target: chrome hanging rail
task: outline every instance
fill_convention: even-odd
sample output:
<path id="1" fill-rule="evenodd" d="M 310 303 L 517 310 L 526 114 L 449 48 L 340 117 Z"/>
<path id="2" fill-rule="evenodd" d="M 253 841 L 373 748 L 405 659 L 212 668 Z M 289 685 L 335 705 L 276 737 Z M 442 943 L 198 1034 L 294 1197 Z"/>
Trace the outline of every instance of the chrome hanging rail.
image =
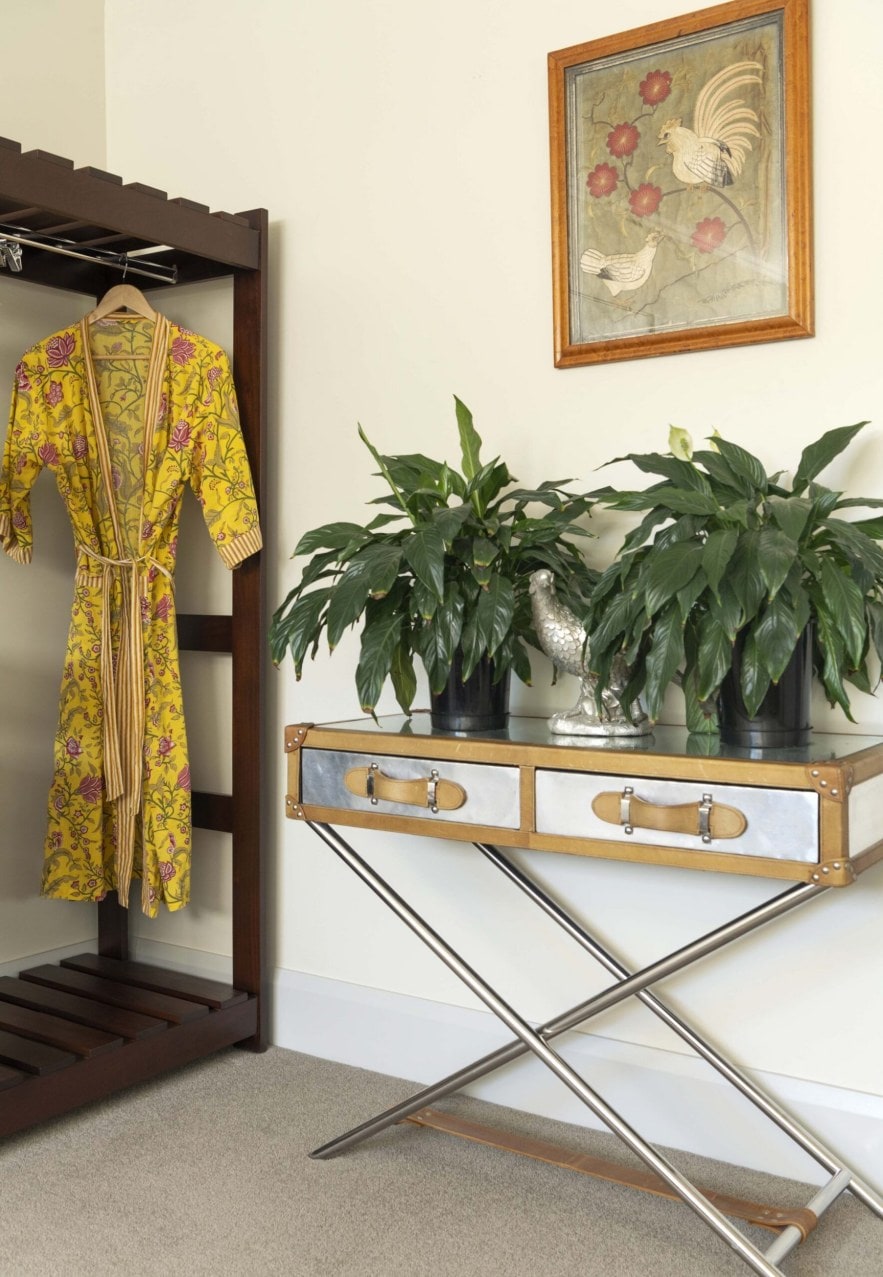
<path id="1" fill-rule="evenodd" d="M 63 239 L 26 228 L 0 223 L 0 267 L 7 267 L 16 272 L 21 271 L 21 247 L 32 247 L 119 270 L 125 275 L 132 273 L 171 285 L 177 283 L 177 266 L 152 262 L 132 253 L 115 253 L 111 251 L 79 245 L 75 241 Z"/>

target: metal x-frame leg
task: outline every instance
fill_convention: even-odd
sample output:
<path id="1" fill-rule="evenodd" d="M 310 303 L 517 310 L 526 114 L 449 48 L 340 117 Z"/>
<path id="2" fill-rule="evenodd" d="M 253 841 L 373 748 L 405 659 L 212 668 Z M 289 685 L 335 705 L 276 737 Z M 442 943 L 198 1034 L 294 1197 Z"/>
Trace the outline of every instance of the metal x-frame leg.
<path id="1" fill-rule="evenodd" d="M 521 1055 L 532 1052 L 735 1251 L 754 1272 L 770 1277 L 782 1273 L 777 1265 L 803 1238 L 797 1227 L 786 1227 L 765 1252 L 756 1247 L 702 1192 L 622 1118 L 549 1044 L 550 1040 L 634 995 L 832 1175 L 806 1207 L 818 1217 L 847 1189 L 883 1219 L 883 1199 L 762 1090 L 648 988 L 829 889 L 821 884 L 799 884 L 633 975 L 522 870 L 493 845 L 475 843 L 478 850 L 617 978 L 612 987 L 534 1029 L 421 917 L 329 824 L 307 822 L 316 834 L 516 1035 L 516 1040 L 483 1057 L 313 1151 L 311 1156 L 320 1160 L 331 1157 L 488 1074 Z"/>

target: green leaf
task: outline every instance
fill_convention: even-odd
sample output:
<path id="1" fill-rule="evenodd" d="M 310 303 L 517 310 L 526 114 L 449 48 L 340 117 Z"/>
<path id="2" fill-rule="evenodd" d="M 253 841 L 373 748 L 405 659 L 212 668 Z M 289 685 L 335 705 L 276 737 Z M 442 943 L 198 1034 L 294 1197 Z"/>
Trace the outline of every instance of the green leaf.
<path id="1" fill-rule="evenodd" d="M 284 617 L 277 612 L 273 619 L 271 634 L 272 654 L 275 662 L 281 661 L 287 647 L 291 653 L 297 679 L 301 677 L 304 658 L 311 644 L 315 644 L 321 633 L 321 617 L 332 591 L 331 587 L 322 587 L 298 599 Z"/>
<path id="2" fill-rule="evenodd" d="M 423 626 L 419 631 L 418 650 L 426 668 L 432 692 L 440 692 L 447 682 L 454 653 L 460 642 L 463 625 L 465 603 L 455 583 L 451 582 L 446 588 L 444 600 L 439 604 L 432 622 Z"/>
<path id="3" fill-rule="evenodd" d="M 670 516 L 666 510 L 651 510 L 637 526 L 628 534 L 623 543 L 620 553 L 635 549 L 644 544 L 650 534 L 659 524 L 667 521 Z"/>
<path id="4" fill-rule="evenodd" d="M 843 639 L 835 623 L 825 610 L 823 598 L 820 594 L 814 594 L 813 599 L 815 606 L 815 638 L 823 657 L 822 667 L 820 673 L 826 694 L 831 704 L 838 703 L 850 721 L 854 721 L 850 710 L 848 697 L 843 684 L 843 671 L 846 664 L 846 651 Z"/>
<path id="5" fill-rule="evenodd" d="M 674 597 L 693 577 L 701 566 L 704 547 L 699 543 L 681 542 L 647 556 L 641 575 L 640 583 L 644 596 L 644 604 L 648 617 L 652 617 Z"/>
<path id="6" fill-rule="evenodd" d="M 748 716 L 756 715 L 769 689 L 771 679 L 763 659 L 753 632 L 749 632 L 742 647 L 741 660 L 741 693 Z"/>
<path id="7" fill-rule="evenodd" d="M 379 467 L 382 474 L 388 483 L 401 509 L 413 520 L 413 516 L 402 493 L 399 489 L 389 470 L 386 458 L 382 457 L 368 438 L 360 425 L 358 425 L 358 432 L 359 436 L 374 458 Z"/>
<path id="8" fill-rule="evenodd" d="M 779 529 L 768 526 L 760 529 L 757 540 L 758 554 L 758 566 L 768 597 L 773 600 L 791 569 L 797 555 L 798 549 L 797 543 Z"/>
<path id="9" fill-rule="evenodd" d="M 732 666 L 733 643 L 725 629 L 710 613 L 702 618 L 699 628 L 699 640 L 697 657 L 695 694 L 700 701 L 708 701 L 716 695 L 725 676 Z"/>
<path id="10" fill-rule="evenodd" d="M 446 543 L 450 544 L 462 531 L 464 525 L 474 512 L 468 503 L 453 507 L 441 507 L 432 514 L 432 521 L 438 529 Z"/>
<path id="11" fill-rule="evenodd" d="M 595 662 L 608 648 L 619 649 L 630 632 L 633 620 L 644 611 L 641 599 L 630 593 L 624 592 L 616 595 L 609 604 L 595 612 L 596 623 L 590 636 L 590 647 L 593 671 L 597 668 Z"/>
<path id="12" fill-rule="evenodd" d="M 800 635 L 793 612 L 781 593 L 766 608 L 761 620 L 753 626 L 753 634 L 759 656 L 773 683 L 778 683 L 793 654 Z"/>
<path id="13" fill-rule="evenodd" d="M 503 640 L 511 627 L 515 605 L 514 591 L 511 582 L 501 575 L 493 575 L 487 589 L 480 591 L 476 612 L 476 621 L 479 634 L 489 655 L 493 656 L 498 646 Z"/>
<path id="14" fill-rule="evenodd" d="M 709 585 L 705 573 L 701 566 L 693 577 L 677 594 L 678 605 L 682 616 L 682 620 L 686 621 L 697 601 Z"/>
<path id="15" fill-rule="evenodd" d="M 333 650 L 337 645 L 344 631 L 360 617 L 367 602 L 370 586 L 370 564 L 359 560 L 354 560 L 333 588 L 328 608 L 327 627 L 329 647 Z"/>
<path id="16" fill-rule="evenodd" d="M 678 457 L 655 453 L 648 454 L 631 454 L 615 459 L 616 462 L 628 460 L 643 472 L 662 476 L 678 487 L 690 488 L 708 494 L 711 490 L 706 476 L 687 460 Z"/>
<path id="17" fill-rule="evenodd" d="M 726 578 L 734 593 L 742 609 L 744 620 L 749 621 L 754 618 L 766 593 L 765 581 L 759 562 L 759 539 L 756 531 L 750 531 L 742 535 L 731 560 Z"/>
<path id="18" fill-rule="evenodd" d="M 862 532 L 871 539 L 878 540 L 883 539 L 883 517 L 863 520 L 857 520 L 849 525 Z M 843 503 L 838 503 L 838 508 L 842 508 Z M 862 502 L 863 506 L 868 503 Z"/>
<path id="19" fill-rule="evenodd" d="M 736 634 L 742 626 L 744 618 L 744 612 L 734 590 L 726 578 L 721 583 L 719 597 L 712 597 L 709 601 L 709 611 L 718 623 L 726 632 L 731 643 L 735 641 Z"/>
<path id="20" fill-rule="evenodd" d="M 441 600 L 444 595 L 445 567 L 445 553 L 446 549 L 444 537 L 436 525 L 431 524 L 416 528 L 414 534 L 404 542 L 403 549 L 405 557 L 417 578 Z"/>
<path id="21" fill-rule="evenodd" d="M 860 663 L 866 638 L 866 631 L 863 595 L 853 581 L 827 558 L 822 558 L 820 582 L 824 596 L 826 610 L 833 620 L 845 643 L 853 667 Z"/>
<path id="22" fill-rule="evenodd" d="M 352 542 L 368 539 L 365 528 L 358 524 L 346 522 L 337 522 L 327 524 L 306 533 L 299 540 L 292 557 L 310 554 L 320 549 L 340 550 Z"/>
<path id="23" fill-rule="evenodd" d="M 867 599 L 865 605 L 871 639 L 879 660 L 883 666 L 883 603 L 873 599 Z"/>
<path id="24" fill-rule="evenodd" d="M 482 440 L 474 429 L 472 413 L 460 399 L 455 396 L 455 408 L 460 440 L 463 473 L 467 480 L 472 480 L 481 469 L 480 454 Z"/>
<path id="25" fill-rule="evenodd" d="M 702 556 L 702 565 L 713 593 L 718 594 L 720 582 L 736 548 L 739 533 L 734 529 L 723 529 L 711 532 L 706 540 Z"/>
<path id="26" fill-rule="evenodd" d="M 855 436 L 868 422 L 864 421 L 852 426 L 836 428 L 825 433 L 819 440 L 805 448 L 801 457 L 792 487 L 795 495 L 800 494 L 832 460 L 844 450 Z"/>
<path id="27" fill-rule="evenodd" d="M 646 662 L 647 676 L 644 691 L 644 699 L 648 715 L 652 718 L 658 718 L 666 688 L 672 680 L 684 656 L 684 633 L 677 603 L 673 602 L 660 615 L 654 628 L 652 644 L 648 653 Z"/>
<path id="28" fill-rule="evenodd" d="M 373 713 L 385 681 L 391 669 L 394 652 L 399 642 L 404 617 L 398 609 L 380 604 L 369 610 L 361 638 L 360 657 L 355 677 L 360 706 L 365 713 Z"/>
<path id="29" fill-rule="evenodd" d="M 718 436 L 715 441 L 718 450 L 732 473 L 752 490 L 746 489 L 746 495 L 753 493 L 765 496 L 768 485 L 768 478 L 765 470 L 758 458 L 744 449 Z"/>
<path id="30" fill-rule="evenodd" d="M 795 542 L 799 541 L 813 508 L 813 502 L 807 498 L 795 497 L 783 498 L 776 496 L 769 496 L 768 501 L 769 509 L 777 524 L 785 534 Z"/>
<path id="31" fill-rule="evenodd" d="M 404 642 L 399 642 L 394 651 L 390 669 L 390 676 L 398 704 L 406 714 L 410 714 L 417 687 L 417 680 L 410 652 Z"/>
<path id="32" fill-rule="evenodd" d="M 850 559 L 857 559 L 874 576 L 878 578 L 883 577 L 883 550 L 876 543 L 858 524 L 834 518 L 830 518 L 823 521 L 822 527 L 830 534 L 830 538 L 843 550 Z"/>
<path id="33" fill-rule="evenodd" d="M 756 493 L 752 484 L 734 472 L 719 453 L 707 450 L 693 452 L 693 465 L 701 464 L 712 480 L 715 494 L 723 505 L 735 495 L 756 497 Z"/>

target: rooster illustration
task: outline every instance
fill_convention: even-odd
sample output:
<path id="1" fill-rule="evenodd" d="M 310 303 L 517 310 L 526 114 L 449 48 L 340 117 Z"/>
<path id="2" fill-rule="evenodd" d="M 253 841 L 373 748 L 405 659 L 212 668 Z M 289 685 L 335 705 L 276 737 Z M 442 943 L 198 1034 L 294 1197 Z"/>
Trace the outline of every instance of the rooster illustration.
<path id="1" fill-rule="evenodd" d="M 614 298 L 621 292 L 634 290 L 642 286 L 650 276 L 658 244 L 664 237 L 662 232 L 655 230 L 647 234 L 644 246 L 638 252 L 606 255 L 595 249 L 588 249 L 581 255 L 580 266 L 584 272 L 596 276 L 605 283 Z"/>
<path id="2" fill-rule="evenodd" d="M 747 153 L 752 149 L 751 137 L 759 137 L 757 113 L 740 98 L 725 100 L 738 85 L 761 83 L 762 64 L 754 61 L 741 61 L 723 69 L 704 85 L 696 100 L 692 130 L 683 126 L 681 117 L 669 118 L 658 132 L 658 141 L 672 157 L 672 166 L 674 177 L 687 186 L 730 186 L 742 171 Z"/>

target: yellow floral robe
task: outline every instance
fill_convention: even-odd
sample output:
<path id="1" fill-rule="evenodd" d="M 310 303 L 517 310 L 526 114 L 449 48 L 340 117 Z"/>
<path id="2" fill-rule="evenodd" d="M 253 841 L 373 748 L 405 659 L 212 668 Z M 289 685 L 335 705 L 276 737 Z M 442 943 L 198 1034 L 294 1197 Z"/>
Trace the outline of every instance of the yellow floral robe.
<path id="1" fill-rule="evenodd" d="M 261 533 L 230 368 L 225 354 L 213 343 L 166 320 L 125 315 L 76 325 L 46 338 L 27 352 L 16 369 L 9 428 L 0 476 L 0 545 L 17 563 L 28 564 L 33 553 L 30 490 L 42 468 L 52 471 L 72 524 L 77 558 L 73 608 L 63 675 L 42 892 L 57 899 L 100 901 L 110 889 L 127 905 L 131 877 L 141 877 L 143 912 L 155 917 L 161 900 L 173 911 L 188 903 L 190 880 L 190 777 L 180 683 L 173 586 L 181 499 L 188 483 L 199 499 L 211 538 L 228 569 L 261 548 Z"/>

